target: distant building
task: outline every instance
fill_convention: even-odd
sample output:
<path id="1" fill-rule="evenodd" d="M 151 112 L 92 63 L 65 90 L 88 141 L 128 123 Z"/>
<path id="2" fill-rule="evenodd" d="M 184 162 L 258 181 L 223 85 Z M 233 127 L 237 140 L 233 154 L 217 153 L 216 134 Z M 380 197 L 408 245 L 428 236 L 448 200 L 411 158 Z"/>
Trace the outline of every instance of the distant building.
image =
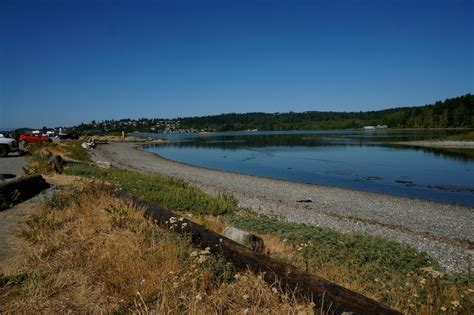
<path id="1" fill-rule="evenodd" d="M 366 130 L 373 130 L 377 128 L 374 126 L 364 126 L 363 129 Z"/>
<path id="2" fill-rule="evenodd" d="M 385 129 L 389 127 L 386 125 L 377 125 L 376 128 L 379 129 Z"/>

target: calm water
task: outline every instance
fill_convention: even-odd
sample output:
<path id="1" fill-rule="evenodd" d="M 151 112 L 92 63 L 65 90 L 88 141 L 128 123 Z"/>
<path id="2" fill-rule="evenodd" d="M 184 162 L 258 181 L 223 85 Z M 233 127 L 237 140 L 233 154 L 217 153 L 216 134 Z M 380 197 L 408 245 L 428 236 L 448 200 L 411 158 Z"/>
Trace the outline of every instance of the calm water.
<path id="1" fill-rule="evenodd" d="M 447 131 L 322 131 L 300 132 L 239 132 L 200 134 L 147 134 L 142 136 L 174 140 L 169 144 L 147 146 L 146 150 L 157 153 L 166 158 L 202 167 L 306 183 L 326 185 L 406 196 L 423 199 L 459 204 L 474 207 L 474 150 L 434 150 L 391 145 L 391 141 L 435 139 L 453 132 Z"/>

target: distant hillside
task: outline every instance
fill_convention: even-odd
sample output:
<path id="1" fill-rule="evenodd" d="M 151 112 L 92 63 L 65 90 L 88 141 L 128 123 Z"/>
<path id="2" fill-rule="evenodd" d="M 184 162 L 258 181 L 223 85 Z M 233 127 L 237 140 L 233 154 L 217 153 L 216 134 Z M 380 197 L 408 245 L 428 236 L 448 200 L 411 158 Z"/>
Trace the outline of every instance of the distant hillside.
<path id="1" fill-rule="evenodd" d="M 416 107 L 395 108 L 386 110 L 363 112 L 322 112 L 314 111 L 299 113 L 268 113 L 224 114 L 212 116 L 194 117 L 180 119 L 181 128 L 188 128 L 223 131 L 256 129 L 263 130 L 300 130 L 323 129 L 341 129 L 360 128 L 366 125 L 387 125 L 393 128 L 436 128 L 459 127 L 474 128 L 474 96 L 469 94 L 437 102 L 435 104 Z"/>
<path id="2" fill-rule="evenodd" d="M 234 113 L 209 116 L 168 119 L 153 118 L 106 120 L 99 122 L 94 121 L 71 128 L 71 131 L 85 133 L 136 132 L 193 132 L 202 130 L 211 131 L 236 131 L 253 129 L 264 130 L 304 130 L 327 129 L 345 129 L 360 128 L 366 125 L 387 125 L 392 128 L 440 128 L 457 127 L 474 128 L 474 96 L 469 94 L 437 102 L 435 104 L 416 107 L 395 108 L 377 111 L 361 112 L 324 112 L 312 111 L 300 113 L 254 113 L 238 114 Z"/>
<path id="3" fill-rule="evenodd" d="M 439 101 L 432 105 L 428 105 L 420 107 L 402 108 L 383 117 L 384 123 L 389 124 L 395 127 L 432 128 L 463 127 L 474 128 L 474 96 L 470 94 L 466 94 L 466 95 L 454 98 L 447 99 L 443 102 Z"/>

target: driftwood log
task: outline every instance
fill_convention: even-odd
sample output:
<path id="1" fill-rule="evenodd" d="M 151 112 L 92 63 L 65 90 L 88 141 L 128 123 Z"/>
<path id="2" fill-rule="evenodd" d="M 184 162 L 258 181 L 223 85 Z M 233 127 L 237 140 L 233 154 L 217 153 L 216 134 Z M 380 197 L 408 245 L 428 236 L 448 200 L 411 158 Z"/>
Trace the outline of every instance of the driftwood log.
<path id="1" fill-rule="evenodd" d="M 0 182 L 0 211 L 5 209 L 14 204 L 19 203 L 32 197 L 36 195 L 42 191 L 50 186 L 41 175 L 29 175 L 26 176 L 15 178 L 4 182 Z"/>
<path id="2" fill-rule="evenodd" d="M 397 311 L 389 308 L 376 301 L 317 276 L 301 271 L 295 267 L 254 251 L 202 226 L 184 218 L 180 218 L 173 212 L 121 192 L 114 193 L 122 200 L 130 201 L 145 209 L 145 215 L 150 218 L 158 225 L 173 230 L 178 233 L 190 236 L 194 245 L 203 249 L 209 247 L 212 254 L 220 255 L 233 263 L 236 267 L 263 275 L 264 280 L 271 284 L 277 283 L 287 292 L 294 293 L 300 297 L 311 299 L 318 307 L 322 307 L 326 312 L 340 314 L 345 312 L 355 314 L 402 314 Z"/>

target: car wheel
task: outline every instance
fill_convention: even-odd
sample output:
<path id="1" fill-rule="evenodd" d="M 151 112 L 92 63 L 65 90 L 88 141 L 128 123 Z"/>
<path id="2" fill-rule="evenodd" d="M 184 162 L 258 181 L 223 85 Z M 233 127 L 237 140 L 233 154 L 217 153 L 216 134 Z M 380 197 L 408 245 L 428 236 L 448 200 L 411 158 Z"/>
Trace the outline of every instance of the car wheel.
<path id="1" fill-rule="evenodd" d="M 4 157 L 8 155 L 9 151 L 9 148 L 8 147 L 4 145 L 0 145 L 0 157 Z"/>

